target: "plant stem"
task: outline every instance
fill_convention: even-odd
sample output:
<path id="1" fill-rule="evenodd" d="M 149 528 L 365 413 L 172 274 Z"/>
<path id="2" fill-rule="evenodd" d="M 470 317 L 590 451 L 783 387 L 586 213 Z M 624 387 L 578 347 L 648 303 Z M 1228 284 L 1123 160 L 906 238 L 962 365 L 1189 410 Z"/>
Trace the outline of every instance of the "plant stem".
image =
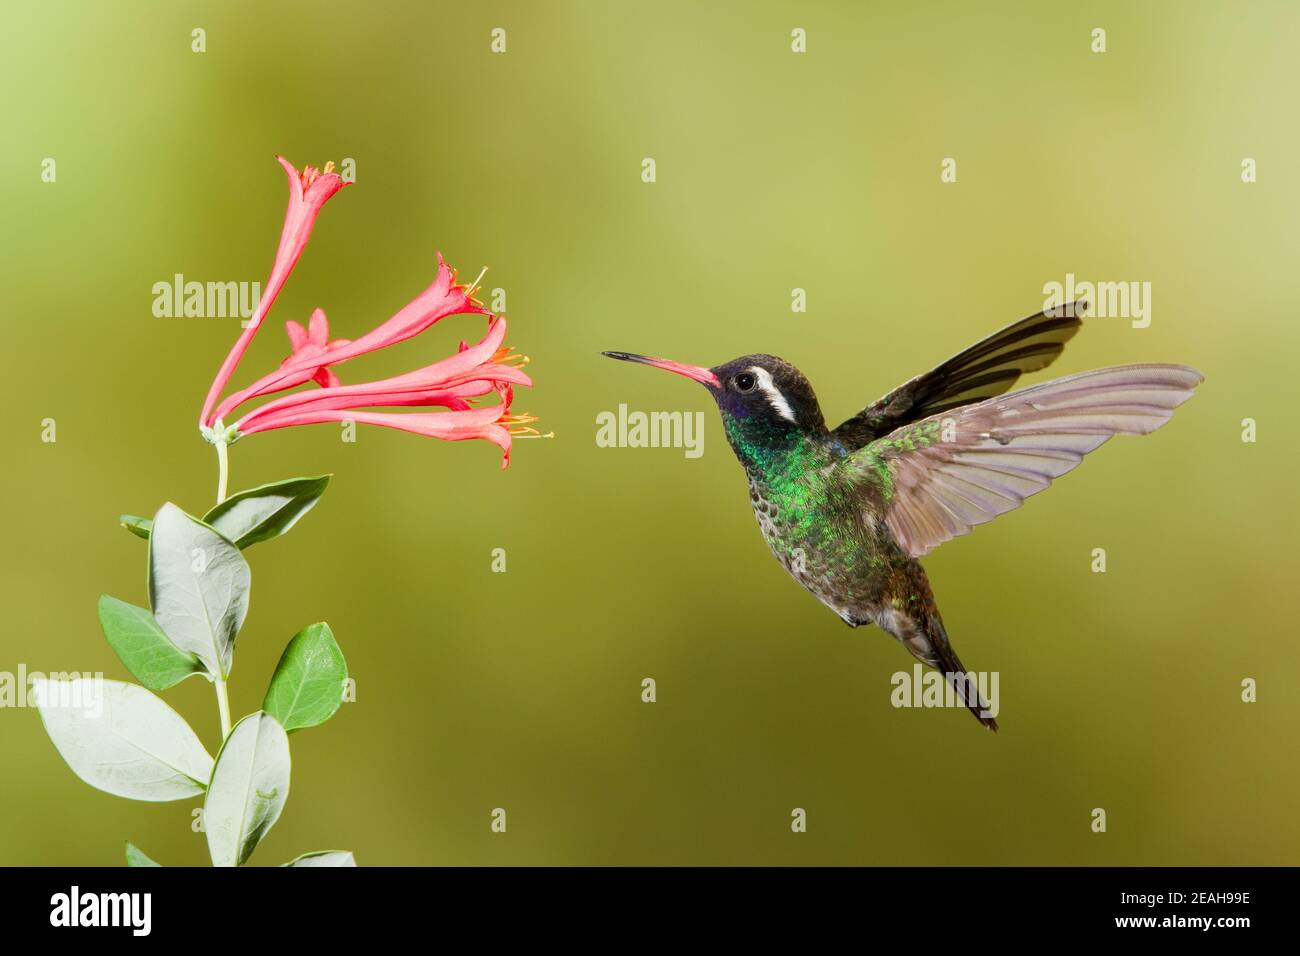
<path id="1" fill-rule="evenodd" d="M 217 504 L 221 504 L 226 498 L 228 474 L 229 469 L 228 460 L 228 445 L 224 442 L 217 442 L 215 446 L 217 451 L 219 474 L 217 496 Z"/>
<path id="2" fill-rule="evenodd" d="M 223 745 L 231 731 L 231 722 L 228 692 L 225 678 L 219 675 L 214 680 L 220 719 Z M 216 500 L 218 505 L 226 500 L 229 468 L 227 442 L 216 442 L 219 474 Z"/>
<path id="3" fill-rule="evenodd" d="M 230 734 L 231 728 L 230 710 L 226 680 L 217 676 L 214 681 L 218 705 L 223 743 Z"/>

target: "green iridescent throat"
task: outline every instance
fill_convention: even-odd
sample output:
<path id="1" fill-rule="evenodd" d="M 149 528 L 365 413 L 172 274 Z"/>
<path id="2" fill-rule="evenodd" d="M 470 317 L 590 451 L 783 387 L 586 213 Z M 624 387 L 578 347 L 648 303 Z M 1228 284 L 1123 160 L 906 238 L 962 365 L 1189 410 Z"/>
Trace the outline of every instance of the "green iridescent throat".
<path id="1" fill-rule="evenodd" d="M 740 420 L 724 415 L 724 426 L 730 443 L 751 477 L 759 483 L 763 497 L 780 517 L 780 541 L 772 544 L 793 558 L 798 551 L 817 554 L 822 559 L 838 564 L 850 563 L 856 547 L 832 518 L 833 509 L 826 507 L 834 494 L 834 475 L 827 472 L 834 459 L 828 442 L 778 423 L 752 419 Z"/>

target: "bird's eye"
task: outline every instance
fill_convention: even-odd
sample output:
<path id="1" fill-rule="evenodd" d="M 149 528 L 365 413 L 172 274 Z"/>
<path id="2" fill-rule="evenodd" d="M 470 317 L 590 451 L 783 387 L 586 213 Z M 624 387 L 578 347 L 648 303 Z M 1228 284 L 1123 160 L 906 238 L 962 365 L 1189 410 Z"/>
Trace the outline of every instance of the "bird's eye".
<path id="1" fill-rule="evenodd" d="M 748 392 L 753 390 L 757 384 L 757 380 L 754 374 L 748 372 L 744 372 L 737 375 L 734 380 L 735 385 L 738 391 L 743 392 Z"/>

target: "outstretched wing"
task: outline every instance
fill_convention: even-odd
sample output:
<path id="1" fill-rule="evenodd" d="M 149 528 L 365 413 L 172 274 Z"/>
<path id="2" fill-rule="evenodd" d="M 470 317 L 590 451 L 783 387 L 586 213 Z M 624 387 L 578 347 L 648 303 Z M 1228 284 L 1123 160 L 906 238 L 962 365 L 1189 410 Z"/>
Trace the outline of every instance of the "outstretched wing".
<path id="1" fill-rule="evenodd" d="M 1197 370 L 1181 365 L 1145 364 L 1100 369 L 1058 379 L 913 423 L 867 445 L 844 461 L 872 490 L 895 541 L 911 556 L 920 557 L 942 543 L 1019 506 L 1028 497 L 1048 487 L 1051 480 L 1074 468 L 1087 454 L 1116 434 L 1148 434 L 1169 420 L 1174 409 L 1188 399 L 1203 377 Z"/>
<path id="2" fill-rule="evenodd" d="M 1022 374 L 1038 370 L 1054 361 L 1082 324 L 1079 317 L 1086 308 L 1086 303 L 1080 301 L 1052 310 L 1056 314 L 1039 313 L 1014 323 L 952 357 L 934 369 L 915 378 L 890 392 L 837 427 L 833 433 L 851 452 L 901 426 L 958 406 L 974 403 L 1006 392 Z"/>

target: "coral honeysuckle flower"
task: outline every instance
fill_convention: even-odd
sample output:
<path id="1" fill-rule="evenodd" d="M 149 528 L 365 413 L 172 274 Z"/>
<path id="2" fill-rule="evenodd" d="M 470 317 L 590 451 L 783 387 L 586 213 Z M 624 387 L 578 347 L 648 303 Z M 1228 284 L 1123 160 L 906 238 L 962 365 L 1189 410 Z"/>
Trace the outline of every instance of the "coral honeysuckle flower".
<path id="1" fill-rule="evenodd" d="M 447 440 L 482 438 L 497 444 L 505 453 L 503 468 L 508 462 L 512 436 L 536 435 L 531 416 L 510 414 L 514 385 L 532 386 L 531 379 L 521 370 L 527 359 L 502 346 L 507 324 L 503 318 L 493 317 L 483 340 L 429 366 L 396 377 L 360 384 L 333 386 L 281 396 L 252 411 L 227 429 L 228 440 L 233 442 L 246 435 L 291 426 L 344 420 L 380 425 Z M 450 410 L 440 413 L 376 413 L 357 410 L 381 407 L 440 406 Z M 482 409 L 473 408 L 474 400 L 495 391 L 501 397 L 500 405 Z"/>
<path id="2" fill-rule="evenodd" d="M 381 413 L 353 410 L 324 409 L 286 412 L 283 416 L 270 416 L 265 420 L 250 427 L 250 432 L 300 425 L 347 421 L 383 426 L 449 441 L 472 439 L 485 439 L 503 449 L 502 469 L 508 467 L 512 438 L 521 435 L 536 435 L 537 431 L 528 425 L 536 419 L 531 416 L 510 414 L 504 404 L 486 408 L 429 413 Z"/>
<path id="3" fill-rule="evenodd" d="M 321 352 L 305 351 L 300 355 L 297 350 L 275 371 L 265 376 L 247 388 L 231 395 L 219 405 L 211 419 L 225 420 L 233 410 L 250 399 L 296 386 L 312 378 L 318 370 L 406 340 L 424 331 L 441 319 L 451 315 L 470 313 L 492 315 L 472 298 L 472 288 L 455 285 L 455 273 L 439 253 L 437 274 L 433 283 L 392 317 L 356 340 L 345 342 Z"/>
<path id="4" fill-rule="evenodd" d="M 227 473 L 226 447 L 243 436 L 296 425 L 341 421 L 374 424 L 446 440 L 485 439 L 503 448 L 503 469 L 508 463 L 512 438 L 538 435 L 531 416 L 511 414 L 514 386 L 533 384 L 522 368 L 529 360 L 503 346 L 507 323 L 472 298 L 477 285 L 457 286 L 455 271 L 438 255 L 435 281 L 392 317 L 355 340 L 331 339 L 325 312 L 315 309 L 306 328 L 292 320 L 285 324 L 292 351 L 275 370 L 219 402 L 220 396 L 305 246 L 319 209 L 344 184 L 328 163 L 323 173 L 308 167 L 301 173 L 280 157 L 290 183 L 289 207 L 267 290 L 248 325 L 228 355 L 210 389 L 200 419 L 200 431 L 217 449 L 220 475 L 218 497 L 223 498 Z M 471 347 L 462 341 L 456 355 L 392 378 L 343 386 L 332 367 L 352 358 L 408 340 L 447 316 L 470 313 L 489 317 L 485 338 Z M 224 423 L 234 410 L 252 399 L 295 388 L 312 381 L 321 386 L 279 396 L 245 414 L 230 426 Z M 442 407 L 442 412 L 364 411 L 384 407 Z M 500 402 L 492 407 L 475 408 L 476 400 L 495 392 Z"/>
<path id="5" fill-rule="evenodd" d="M 288 177 L 290 194 L 281 236 L 271 273 L 264 292 L 251 318 L 224 361 L 208 392 L 200 417 L 200 426 L 210 426 L 219 416 L 212 413 L 213 408 L 306 246 L 318 213 L 327 201 L 346 184 L 333 170 L 333 163 L 327 163 L 323 172 L 309 166 L 300 172 L 282 156 L 276 157 Z"/>
<path id="6" fill-rule="evenodd" d="M 477 287 L 477 279 L 472 287 L 455 285 L 455 270 L 449 267 L 439 252 L 437 256 L 438 269 L 434 283 L 405 307 L 389 319 L 336 353 L 331 354 L 331 364 L 404 341 L 419 334 L 441 319 L 454 314 L 472 313 L 492 316 L 491 312 L 480 305 L 472 296 L 473 289 Z"/>

